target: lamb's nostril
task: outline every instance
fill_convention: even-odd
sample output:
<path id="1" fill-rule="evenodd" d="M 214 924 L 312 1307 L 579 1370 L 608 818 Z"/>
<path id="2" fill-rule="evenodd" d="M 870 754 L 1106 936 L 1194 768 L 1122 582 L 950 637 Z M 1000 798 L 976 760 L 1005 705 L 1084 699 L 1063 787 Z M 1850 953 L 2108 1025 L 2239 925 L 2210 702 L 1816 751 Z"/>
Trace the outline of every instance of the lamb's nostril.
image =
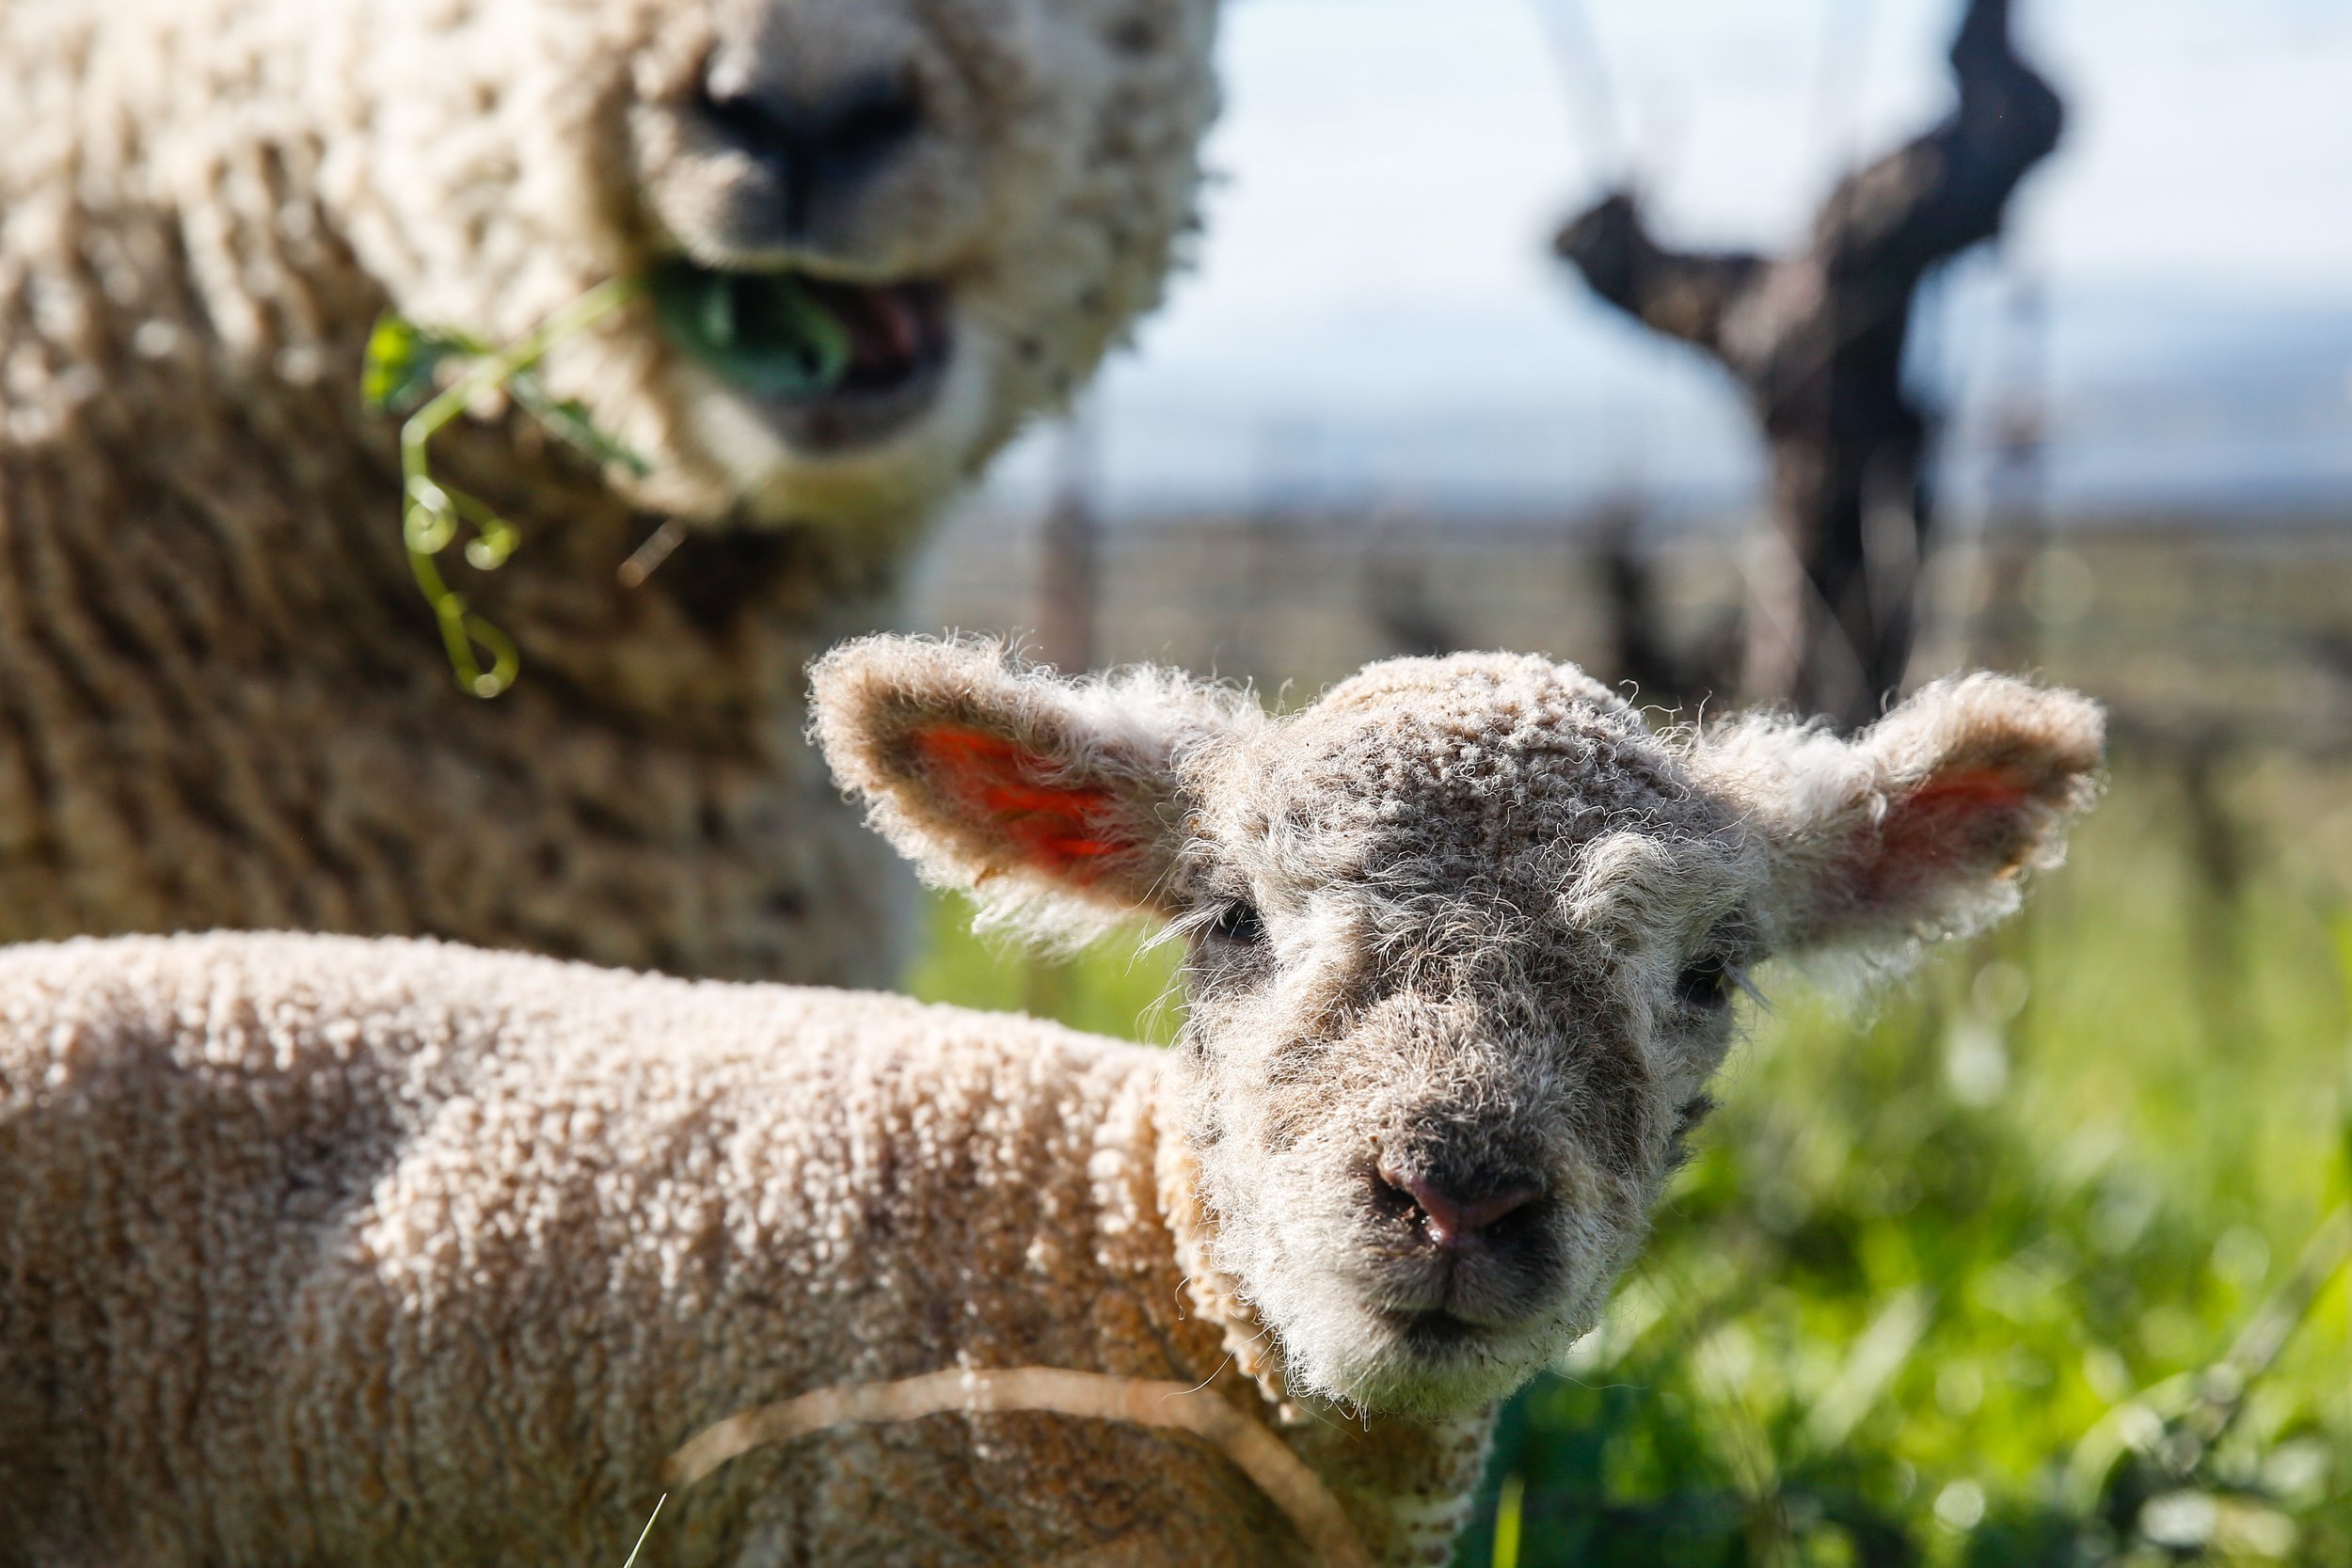
<path id="1" fill-rule="evenodd" d="M 1383 1161 L 1377 1168 L 1380 1180 L 1408 1200 L 1419 1212 L 1421 1226 L 1432 1243 L 1442 1249 L 1454 1250 L 1466 1239 L 1486 1232 L 1541 1195 L 1536 1184 L 1516 1178 L 1492 1178 L 1461 1181 L 1442 1180 L 1425 1167 L 1399 1162 Z"/>
<path id="2" fill-rule="evenodd" d="M 922 123 L 921 106 L 909 81 L 900 73 L 880 73 L 858 79 L 820 95 L 795 94 L 770 85 L 746 82 L 729 60 L 715 62 L 706 78 L 698 107 L 704 119 L 726 141 L 764 165 L 785 187 L 787 201 L 800 214 L 820 197 L 843 192 L 873 174 L 913 139 Z"/>

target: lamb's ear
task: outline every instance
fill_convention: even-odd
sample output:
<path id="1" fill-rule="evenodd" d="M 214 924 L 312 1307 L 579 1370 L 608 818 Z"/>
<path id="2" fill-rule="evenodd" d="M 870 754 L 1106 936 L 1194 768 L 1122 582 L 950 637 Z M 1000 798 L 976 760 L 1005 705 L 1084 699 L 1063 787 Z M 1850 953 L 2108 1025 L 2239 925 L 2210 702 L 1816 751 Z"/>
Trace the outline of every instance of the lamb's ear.
<path id="1" fill-rule="evenodd" d="M 1876 965 L 1899 964 L 1923 940 L 1977 930 L 2017 907 L 2020 873 L 2061 859 L 2067 826 L 2097 798 L 2104 736 L 2103 711 L 2086 697 L 1998 675 L 1978 674 L 1929 686 L 1851 742 L 1785 719 L 1753 718 L 1698 744 L 1691 760 L 1701 784 L 1726 800 L 1756 833 L 1768 866 L 1764 911 L 1775 946 L 1788 950 L 1844 950 Z"/>
<path id="2" fill-rule="evenodd" d="M 1184 841 L 1176 764 L 1184 750 L 1243 721 L 1245 698 L 1148 668 L 1076 680 L 1028 668 L 996 641 L 875 636 L 838 646 L 812 666 L 812 730 L 838 781 L 868 802 L 871 822 L 934 883 L 974 891 L 992 916 L 1044 936 L 1081 940 L 1125 914 L 1174 911 L 1168 879 Z"/>

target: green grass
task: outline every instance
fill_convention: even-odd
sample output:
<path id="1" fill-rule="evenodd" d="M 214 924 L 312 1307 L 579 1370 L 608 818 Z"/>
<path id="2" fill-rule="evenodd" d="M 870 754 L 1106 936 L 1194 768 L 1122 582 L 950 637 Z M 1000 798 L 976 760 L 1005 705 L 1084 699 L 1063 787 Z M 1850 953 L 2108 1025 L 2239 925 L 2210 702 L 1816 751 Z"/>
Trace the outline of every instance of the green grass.
<path id="1" fill-rule="evenodd" d="M 1649 1252 L 1621 1285 L 1607 1325 L 1506 1410 L 1486 1498 L 1456 1560 L 1464 1565 L 2002 1565 L 2352 1562 L 2352 1291 L 2342 1268 L 2307 1302 L 2295 1291 L 2297 1260 L 2352 1193 L 2352 919 L 2340 872 L 2314 862 L 2280 808 L 2276 847 L 2249 840 L 2218 884 L 2161 782 L 2126 779 L 2019 923 L 1945 955 L 1866 1018 L 1829 1004 L 1784 971 L 1724 1076 L 1721 1109 L 1661 1211 Z M 925 996 L 1052 1013 L 1082 1026 L 1128 1036 L 1168 986 L 1168 954 L 1123 947 L 1043 970 L 964 936 L 961 908 L 944 900 L 914 986 Z M 2225 1356 L 2265 1305 L 2293 1333 L 2241 1395 Z M 1148 1038 L 1172 1034 L 1176 1010 L 1159 1007 Z"/>
<path id="2" fill-rule="evenodd" d="M 972 935 L 969 905 L 959 897 L 930 898 L 925 911 L 926 940 L 904 987 L 919 999 L 993 1010 L 1023 1011 L 1100 1034 L 1164 1045 L 1172 1041 L 1182 1022 L 1181 997 L 1174 975 L 1178 954 L 1172 944 L 1150 943 L 1142 933 L 1125 933 L 1104 940 L 1073 962 L 1034 958 L 1001 941 Z"/>

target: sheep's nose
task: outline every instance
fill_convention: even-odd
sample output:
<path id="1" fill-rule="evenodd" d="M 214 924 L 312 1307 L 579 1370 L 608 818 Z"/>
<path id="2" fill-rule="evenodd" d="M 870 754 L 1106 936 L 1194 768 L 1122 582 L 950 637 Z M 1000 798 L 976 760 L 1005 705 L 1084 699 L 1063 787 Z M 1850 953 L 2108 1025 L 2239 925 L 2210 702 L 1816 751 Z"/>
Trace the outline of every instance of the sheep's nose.
<path id="1" fill-rule="evenodd" d="M 1447 1252 L 1458 1248 L 1465 1240 L 1485 1232 L 1540 1196 L 1538 1186 L 1518 1177 L 1488 1176 L 1457 1180 L 1440 1178 L 1423 1166 L 1385 1160 L 1378 1166 L 1380 1180 L 1410 1201 L 1430 1242 Z"/>
<path id="2" fill-rule="evenodd" d="M 725 56 L 714 61 L 706 77 L 700 108 L 719 135 L 763 165 L 781 186 L 791 224 L 797 228 L 818 201 L 850 193 L 911 142 L 922 122 L 921 105 L 904 74 L 885 71 L 858 78 L 820 95 L 798 95 L 751 80 Z"/>

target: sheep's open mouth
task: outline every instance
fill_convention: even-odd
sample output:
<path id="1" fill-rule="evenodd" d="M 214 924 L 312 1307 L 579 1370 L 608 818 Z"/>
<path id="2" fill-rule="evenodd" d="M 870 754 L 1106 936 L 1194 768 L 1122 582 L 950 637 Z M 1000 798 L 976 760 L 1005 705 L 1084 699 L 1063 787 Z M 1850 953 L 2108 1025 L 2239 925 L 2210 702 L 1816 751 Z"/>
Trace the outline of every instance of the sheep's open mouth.
<path id="1" fill-rule="evenodd" d="M 793 272 L 735 272 L 708 268 L 680 258 L 657 265 L 649 278 L 650 293 L 664 332 L 676 345 L 729 385 L 759 403 L 793 443 L 818 449 L 839 448 L 879 439 L 907 423 L 930 404 L 952 351 L 946 293 L 927 280 L 868 285 L 826 280 Z"/>

